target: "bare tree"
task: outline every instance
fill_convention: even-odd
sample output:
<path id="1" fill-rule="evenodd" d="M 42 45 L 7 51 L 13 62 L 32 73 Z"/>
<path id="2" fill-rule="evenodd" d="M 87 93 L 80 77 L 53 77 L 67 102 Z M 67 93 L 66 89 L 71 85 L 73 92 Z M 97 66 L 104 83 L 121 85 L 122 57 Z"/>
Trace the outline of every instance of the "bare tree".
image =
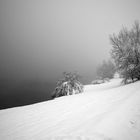
<path id="1" fill-rule="evenodd" d="M 131 30 L 126 29 L 128 28 L 123 27 L 121 31 L 120 31 L 118 35 L 113 34 L 113 35 L 110 36 L 111 46 L 112 44 L 112 49 L 111 54 L 114 60 L 118 70 L 124 79 L 123 82 L 126 83 L 130 79 L 132 79 L 133 82 L 135 79 L 140 80 L 140 30 L 139 23 L 140 22 L 136 21 L 131 29 Z"/>

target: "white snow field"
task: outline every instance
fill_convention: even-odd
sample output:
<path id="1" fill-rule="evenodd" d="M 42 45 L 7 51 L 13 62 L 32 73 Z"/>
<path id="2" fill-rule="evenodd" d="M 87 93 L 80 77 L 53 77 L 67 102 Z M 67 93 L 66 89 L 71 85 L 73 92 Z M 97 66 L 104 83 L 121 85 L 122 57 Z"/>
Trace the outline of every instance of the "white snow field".
<path id="1" fill-rule="evenodd" d="M 57 98 L 57 99 L 35 104 L 21 107 L 17 107 L 0 111 L 0 140 L 140 140 L 140 82 L 137 82 L 126 85 L 120 85 L 120 79 L 114 79 L 107 83 L 96 85 L 86 85 L 84 93 L 80 94 L 63 97 Z"/>

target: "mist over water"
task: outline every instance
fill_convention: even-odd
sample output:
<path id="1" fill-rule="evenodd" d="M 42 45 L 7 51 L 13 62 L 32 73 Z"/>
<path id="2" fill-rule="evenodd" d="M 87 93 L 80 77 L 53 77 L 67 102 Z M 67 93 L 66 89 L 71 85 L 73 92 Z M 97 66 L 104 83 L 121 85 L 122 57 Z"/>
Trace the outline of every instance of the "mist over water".
<path id="1" fill-rule="evenodd" d="M 53 83 L 37 79 L 32 79 L 17 81 L 15 81 L 7 79 L 1 79 L 0 82 L 0 97 L 1 95 L 0 102 L 0 109 L 7 108 L 11 107 L 20 106 L 31 104 L 43 101 L 50 100 L 51 98 L 51 94 L 55 87 L 55 83 Z"/>
<path id="2" fill-rule="evenodd" d="M 130 27 L 134 21 L 140 19 L 139 15 L 140 11 L 139 7 L 140 3 L 138 0 L 121 1 L 121 0 L 96 1 L 86 0 L 73 0 L 69 1 L 63 0 L 20 0 L 1 0 L 0 3 L 0 108 L 5 108 L 33 103 L 43 101 L 50 99 L 50 94 L 55 87 L 56 81 L 61 78 L 64 71 L 73 72 L 77 71 L 82 77 L 81 81 L 85 84 L 89 84 L 95 77 L 96 67 L 105 59 L 110 59 L 110 54 L 109 54 L 111 47 L 109 41 L 109 35 L 118 32 L 123 25 Z"/>

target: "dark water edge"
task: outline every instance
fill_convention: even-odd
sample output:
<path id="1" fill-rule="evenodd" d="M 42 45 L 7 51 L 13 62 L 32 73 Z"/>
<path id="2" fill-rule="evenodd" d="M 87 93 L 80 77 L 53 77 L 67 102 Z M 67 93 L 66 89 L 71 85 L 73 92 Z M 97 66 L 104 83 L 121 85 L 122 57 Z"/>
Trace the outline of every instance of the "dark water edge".
<path id="1" fill-rule="evenodd" d="M 55 82 L 49 82 L 45 80 L 32 80 L 15 81 L 11 81 L 3 79 L 0 79 L 0 109 L 4 109 L 21 106 L 28 105 L 35 103 L 36 103 L 49 100 L 51 99 L 51 94 L 55 87 Z"/>

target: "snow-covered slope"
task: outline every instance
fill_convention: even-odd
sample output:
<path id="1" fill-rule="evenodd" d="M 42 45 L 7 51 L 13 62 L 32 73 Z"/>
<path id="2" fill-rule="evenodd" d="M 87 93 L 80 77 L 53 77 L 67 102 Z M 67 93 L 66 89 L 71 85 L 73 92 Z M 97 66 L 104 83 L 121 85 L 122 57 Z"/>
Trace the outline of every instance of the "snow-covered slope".
<path id="1" fill-rule="evenodd" d="M 0 111 L 0 140 L 63 140 L 119 140 L 140 140 L 140 82 L 133 83 L 125 86 L 120 85 L 120 79 L 115 79 L 110 82 L 98 85 L 86 85 L 85 90 L 83 94 L 74 95 L 66 97 L 61 97 L 54 100 L 49 101 L 27 106 L 3 110 Z"/>

